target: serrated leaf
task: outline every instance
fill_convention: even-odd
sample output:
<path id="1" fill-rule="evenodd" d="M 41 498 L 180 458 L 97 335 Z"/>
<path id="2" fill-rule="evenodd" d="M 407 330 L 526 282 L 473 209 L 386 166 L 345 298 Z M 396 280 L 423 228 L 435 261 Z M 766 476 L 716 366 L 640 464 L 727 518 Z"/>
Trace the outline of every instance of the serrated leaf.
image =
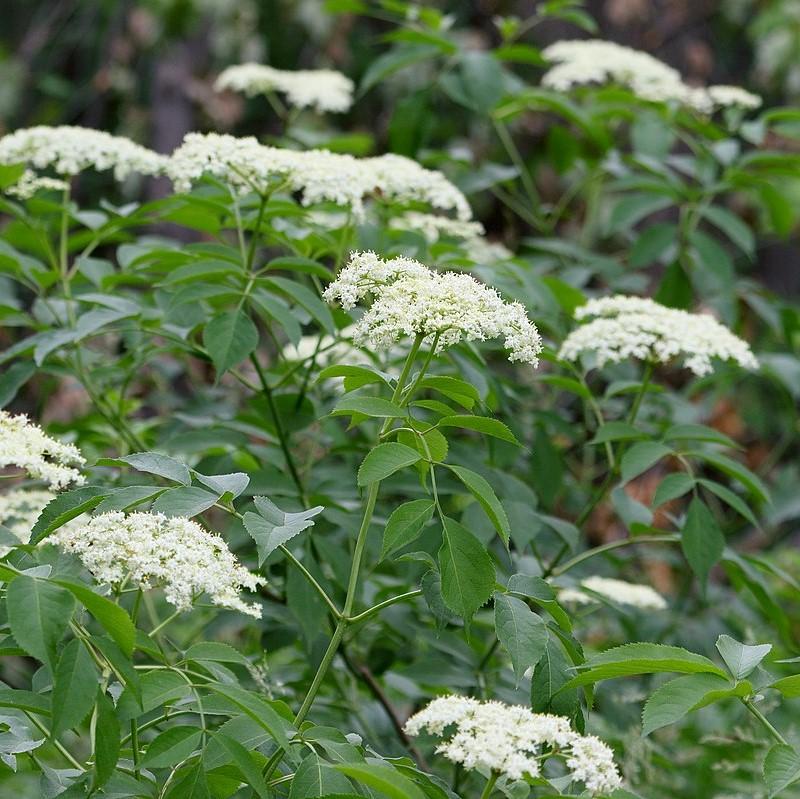
<path id="1" fill-rule="evenodd" d="M 55 669 L 52 696 L 52 735 L 55 739 L 67 730 L 77 726 L 84 720 L 93 707 L 98 688 L 98 673 L 91 656 L 82 641 L 73 638 L 63 649 Z"/>
<path id="2" fill-rule="evenodd" d="M 334 408 L 330 415 L 337 416 L 344 415 L 361 414 L 368 417 L 379 418 L 398 418 L 406 416 L 406 411 L 400 406 L 393 402 L 382 398 L 358 396 L 348 396 L 341 399 Z"/>
<path id="3" fill-rule="evenodd" d="M 407 446 L 396 442 L 386 442 L 376 446 L 367 454 L 358 470 L 358 485 L 362 487 L 384 479 L 403 468 L 412 465 L 421 459 L 418 451 Z"/>
<path id="4" fill-rule="evenodd" d="M 420 499 L 405 503 L 394 510 L 387 521 L 384 533 L 381 555 L 382 560 L 390 554 L 415 540 L 432 516 L 435 504 L 432 500 Z"/>
<path id="5" fill-rule="evenodd" d="M 746 645 L 727 635 L 720 635 L 717 640 L 716 647 L 734 679 L 741 680 L 750 674 L 761 662 L 772 649 L 772 644 L 752 645 Z"/>
<path id="6" fill-rule="evenodd" d="M 773 797 L 786 788 L 800 780 L 800 755 L 790 746 L 786 744 L 776 744 L 769 751 L 765 759 L 763 769 L 764 779 L 769 791 L 769 796 Z"/>
<path id="7" fill-rule="evenodd" d="M 154 502 L 151 509 L 153 513 L 162 513 L 168 516 L 191 518 L 210 508 L 220 499 L 220 495 L 195 486 L 182 486 L 162 491 Z"/>
<path id="8" fill-rule="evenodd" d="M 362 784 L 375 789 L 391 799 L 426 799 L 425 794 L 416 784 L 393 768 L 383 763 L 368 761 L 364 763 L 356 763 L 338 764 L 333 767 L 351 778 Z"/>
<path id="9" fill-rule="evenodd" d="M 725 544 L 724 536 L 711 512 L 702 500 L 695 498 L 691 502 L 681 534 L 681 546 L 687 561 L 698 578 L 703 588 L 705 588 L 710 570 L 719 560 L 724 550 Z"/>
<path id="10" fill-rule="evenodd" d="M 464 467 L 452 465 L 448 467 L 462 482 L 482 507 L 506 546 L 508 546 L 511 529 L 506 512 L 488 481 L 479 474 Z"/>
<path id="11" fill-rule="evenodd" d="M 59 580 L 54 580 L 54 582 L 71 592 L 74 597 L 93 615 L 117 644 L 122 652 L 128 657 L 132 657 L 136 635 L 136 628 L 127 612 L 121 607 L 109 599 L 94 592 L 87 586 L 69 581 Z"/>
<path id="12" fill-rule="evenodd" d="M 649 441 L 643 441 L 635 444 L 626 451 L 621 460 L 621 474 L 623 483 L 627 483 L 649 469 L 664 457 L 672 452 L 670 448 L 659 442 Z"/>
<path id="13" fill-rule="evenodd" d="M 297 512 L 287 512 L 283 511 L 265 497 L 255 497 L 255 503 L 258 510 L 258 514 L 250 512 L 244 513 L 244 523 L 247 530 L 257 545 L 259 557 L 259 566 L 276 549 L 303 531 L 315 525 L 314 518 L 324 510 L 323 506 L 317 506 L 308 510 Z"/>
<path id="14" fill-rule="evenodd" d="M 75 606 L 75 600 L 70 592 L 50 581 L 26 575 L 17 575 L 8 586 L 6 596 L 6 605 L 10 627 L 13 635 L 19 646 L 54 670 L 56 661 L 56 646 L 68 628 Z"/>
<path id="15" fill-rule="evenodd" d="M 678 472 L 666 476 L 659 484 L 656 490 L 651 507 L 656 508 L 685 494 L 693 488 L 695 484 L 695 479 L 689 474 L 682 472 Z"/>
<path id="16" fill-rule="evenodd" d="M 495 438 L 519 445 L 520 443 L 509 428 L 502 422 L 492 418 L 469 415 L 451 415 L 438 420 L 438 427 L 456 427 L 476 431 Z"/>
<path id="17" fill-rule="evenodd" d="M 266 785 L 260 769 L 255 763 L 251 754 L 238 740 L 218 730 L 214 734 L 213 740 L 226 752 L 244 779 L 247 786 L 251 789 L 262 799 L 271 799 L 272 795 Z"/>
<path id="18" fill-rule="evenodd" d="M 205 326 L 203 332 L 203 344 L 213 362 L 218 378 L 232 367 L 240 363 L 254 352 L 258 344 L 259 337 L 257 328 L 251 319 L 242 309 L 225 312 L 211 319 Z"/>
<path id="19" fill-rule="evenodd" d="M 202 738 L 203 732 L 201 728 L 185 725 L 181 725 L 170 728 L 156 736 L 149 745 L 141 761 L 143 766 L 150 769 L 167 768 L 178 764 L 190 756 L 197 748 Z"/>
<path id="20" fill-rule="evenodd" d="M 726 678 L 726 673 L 709 659 L 679 647 L 649 643 L 631 643 L 612 648 L 590 658 L 584 665 L 585 670 L 567 682 L 567 688 L 578 687 L 607 679 L 625 676 L 665 672 L 692 673 L 710 673 Z"/>
<path id="21" fill-rule="evenodd" d="M 316 797 L 323 797 L 335 794 L 347 793 L 352 791 L 352 786 L 347 778 L 332 766 L 321 759 L 317 754 L 312 752 L 301 763 L 297 769 L 290 788 L 289 799 L 312 799 Z"/>
<path id="22" fill-rule="evenodd" d="M 31 531 L 30 545 L 37 544 L 52 532 L 79 515 L 90 510 L 98 505 L 108 493 L 109 489 L 96 486 L 85 486 L 60 494 L 47 505 L 41 512 Z"/>
<path id="23" fill-rule="evenodd" d="M 443 543 L 439 553 L 442 595 L 447 606 L 453 611 L 466 619 L 471 618 L 477 610 L 487 602 L 493 591 L 495 582 L 495 568 L 491 558 L 479 540 L 463 526 L 451 519 L 443 518 Z"/>
<path id="24" fill-rule="evenodd" d="M 655 730 L 673 723 L 681 719 L 700 703 L 710 692 L 723 691 L 731 687 L 730 681 L 715 674 L 699 673 L 678 677 L 663 684 L 654 692 L 645 704 L 642 717 L 643 725 L 642 734 L 646 736 Z"/>
<path id="25" fill-rule="evenodd" d="M 541 618 L 531 610 L 525 602 L 513 596 L 497 592 L 494 596 L 495 626 L 498 639 L 510 656 L 518 686 L 526 670 L 536 665 L 544 653 L 548 638 L 547 627 Z"/>

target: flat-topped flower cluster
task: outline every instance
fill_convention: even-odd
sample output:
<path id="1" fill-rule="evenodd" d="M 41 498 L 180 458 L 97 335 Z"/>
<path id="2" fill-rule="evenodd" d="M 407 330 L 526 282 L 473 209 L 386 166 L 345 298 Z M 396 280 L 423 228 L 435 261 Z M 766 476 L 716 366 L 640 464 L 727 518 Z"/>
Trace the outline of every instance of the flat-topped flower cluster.
<path id="1" fill-rule="evenodd" d="M 748 369 L 758 369 L 758 362 L 747 343 L 735 335 L 708 313 L 693 313 L 664 306 L 650 299 L 621 295 L 591 300 L 576 310 L 575 317 L 580 320 L 595 317 L 569 334 L 561 346 L 559 358 L 575 361 L 584 353 L 594 353 L 599 367 L 609 362 L 619 362 L 632 358 L 666 363 L 681 357 L 685 366 L 699 376 L 713 372 L 712 359 L 731 360 Z"/>
<path id="2" fill-rule="evenodd" d="M 663 596 L 650 586 L 595 575 L 582 580 L 580 584 L 591 593 L 575 588 L 564 588 L 557 593 L 559 602 L 582 604 L 590 604 L 596 601 L 592 593 L 605 597 L 617 603 L 645 609 L 659 610 L 667 608 L 667 603 Z"/>
<path id="3" fill-rule="evenodd" d="M 25 415 L 12 415 L 0 409 L 0 468 L 17 467 L 23 470 L 31 477 L 47 482 L 52 490 L 57 490 L 72 484 L 83 484 L 84 478 L 76 467 L 82 465 L 86 462 L 75 445 L 59 441 L 49 436 L 37 425 L 31 423 Z"/>
<path id="4" fill-rule="evenodd" d="M 351 309 L 362 299 L 371 298 L 371 305 L 356 324 L 353 339 L 358 344 L 365 344 L 376 350 L 386 349 L 404 336 L 437 336 L 437 348 L 443 349 L 463 341 L 483 341 L 502 337 L 511 361 L 521 361 L 536 366 L 542 346 L 537 328 L 528 318 L 524 307 L 518 302 L 506 303 L 496 291 L 466 274 L 450 272 L 438 273 L 412 259 L 401 257 L 383 260 L 372 251 L 353 253 L 349 262 L 325 291 L 323 296 L 328 302 L 339 301 L 344 309 Z"/>
<path id="5" fill-rule="evenodd" d="M 606 794 L 621 786 L 621 780 L 610 748 L 595 736 L 579 734 L 572 729 L 567 717 L 535 713 L 526 707 L 453 695 L 438 697 L 407 721 L 405 729 L 408 734 L 416 736 L 425 731 L 444 739 L 436 751 L 464 768 L 495 772 L 514 780 L 542 775 L 542 763 L 547 757 L 563 759 L 573 781 L 581 781 L 592 794 Z"/>
<path id="6" fill-rule="evenodd" d="M 646 53 L 611 42 L 599 40 L 565 40 L 554 43 L 543 50 L 543 56 L 555 65 L 543 76 L 542 85 L 564 92 L 576 85 L 614 83 L 626 87 L 643 99 L 656 102 L 676 102 L 707 114 L 721 107 L 735 106 L 750 110 L 758 108 L 761 104 L 761 98 L 736 86 L 713 86 L 705 88 L 692 87 L 685 83 L 679 72 Z"/>
<path id="7" fill-rule="evenodd" d="M 451 238 L 461 241 L 469 253 L 471 259 L 479 263 L 487 263 L 512 258 L 512 253 L 503 244 L 486 240 L 484 227 L 479 221 L 455 219 L 444 216 L 413 211 L 409 211 L 390 220 L 390 228 L 418 232 L 430 243 L 434 243 L 443 238 Z"/>
<path id="8" fill-rule="evenodd" d="M 179 192 L 187 191 L 204 175 L 212 175 L 241 193 L 266 193 L 282 183 L 300 194 L 304 206 L 325 201 L 349 207 L 357 218 L 364 216 L 364 198 L 371 195 L 399 202 L 423 202 L 436 209 L 455 212 L 459 219 L 470 219 L 471 210 L 465 196 L 439 172 L 425 169 L 413 160 L 393 154 L 361 159 L 324 150 L 297 151 L 263 145 L 253 137 L 239 138 L 223 134 L 187 134 L 182 144 L 169 159 L 166 170 Z"/>
<path id="9" fill-rule="evenodd" d="M 348 110 L 352 104 L 354 84 L 351 80 L 338 71 L 326 69 L 289 71 L 276 69 L 270 66 L 251 62 L 227 67 L 218 77 L 214 85 L 217 91 L 228 89 L 243 93 L 249 97 L 266 94 L 275 91 L 285 94 L 288 104 L 296 108 L 305 108 L 312 107 L 319 112 L 343 112 Z"/>
<path id="10" fill-rule="evenodd" d="M 125 137 L 115 136 L 99 130 L 72 126 L 38 126 L 18 130 L 0 138 L 0 164 L 24 163 L 36 170 L 50 168 L 63 177 L 72 177 L 89 168 L 101 171 L 112 169 L 117 180 L 124 180 L 133 173 L 152 175 L 160 174 L 166 162 L 165 157 L 137 144 Z"/>
<path id="11" fill-rule="evenodd" d="M 120 585 L 126 580 L 145 589 L 163 585 L 167 600 L 179 610 L 189 610 L 198 594 L 206 593 L 214 604 L 260 618 L 261 612 L 259 605 L 245 603 L 239 596 L 240 589 L 246 588 L 252 591 L 263 581 L 240 564 L 220 536 L 206 530 L 190 519 L 154 513 L 138 512 L 127 515 L 121 512 L 111 512 L 94 516 L 86 525 L 61 527 L 45 540 L 79 556 L 84 565 L 99 582 Z"/>

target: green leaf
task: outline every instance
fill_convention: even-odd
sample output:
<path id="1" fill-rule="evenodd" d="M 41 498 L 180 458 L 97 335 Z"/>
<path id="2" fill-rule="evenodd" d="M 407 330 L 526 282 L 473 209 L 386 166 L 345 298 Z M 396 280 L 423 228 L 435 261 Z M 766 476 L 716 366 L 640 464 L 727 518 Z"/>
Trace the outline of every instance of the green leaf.
<path id="1" fill-rule="evenodd" d="M 420 382 L 420 388 L 432 390 L 442 394 L 470 411 L 480 398 L 478 390 L 472 385 L 463 380 L 448 376 L 427 376 Z"/>
<path id="2" fill-rule="evenodd" d="M 5 708 L 15 708 L 40 715 L 51 716 L 51 705 L 49 697 L 38 694 L 30 691 L 4 688 L 0 688 L 0 707 Z"/>
<path id="3" fill-rule="evenodd" d="M 314 518 L 324 510 L 323 506 L 319 506 L 300 512 L 284 512 L 266 497 L 255 497 L 255 503 L 258 510 L 258 514 L 250 512 L 244 513 L 244 524 L 248 532 L 257 545 L 259 560 L 260 566 L 273 551 L 303 531 L 315 525 Z"/>
<path id="4" fill-rule="evenodd" d="M 567 658 L 555 637 L 550 637 L 546 645 L 544 653 L 535 668 L 531 680 L 531 707 L 534 712 L 551 713 L 572 717 L 579 708 L 579 694 L 576 688 L 564 689 L 574 672 L 573 664 Z"/>
<path id="5" fill-rule="evenodd" d="M 289 799 L 310 799 L 314 797 L 324 797 L 333 794 L 352 793 L 352 785 L 345 776 L 312 752 L 305 758 L 297 769 L 290 788 Z"/>
<path id="6" fill-rule="evenodd" d="M 294 733 L 292 726 L 275 710 L 269 702 L 256 694 L 236 686 L 219 683 L 209 683 L 205 688 L 223 696 L 256 722 L 273 738 L 280 748 L 289 750 L 289 735 Z"/>
<path id="7" fill-rule="evenodd" d="M 78 639 L 72 639 L 64 648 L 59 658 L 54 675 L 52 698 L 52 737 L 57 738 L 64 732 L 77 726 L 84 720 L 93 707 L 98 689 L 98 673 L 92 658 L 83 642 Z"/>
<path id="8" fill-rule="evenodd" d="M 276 288 L 281 292 L 287 295 L 299 305 L 331 336 L 336 336 L 338 331 L 328 305 L 319 298 L 316 293 L 307 287 L 290 279 L 279 277 L 271 277 L 262 283 Z"/>
<path id="9" fill-rule="evenodd" d="M 717 640 L 716 647 L 733 677 L 738 681 L 748 676 L 761 662 L 772 649 L 772 644 L 754 645 L 746 645 L 727 635 L 720 635 Z"/>
<path id="10" fill-rule="evenodd" d="M 431 59 L 441 54 L 438 47 L 427 44 L 409 46 L 405 45 L 396 47 L 384 53 L 370 63 L 361 80 L 359 87 L 359 95 L 363 95 L 372 87 L 382 82 L 392 74 L 406 67 L 424 60 Z"/>
<path id="11" fill-rule="evenodd" d="M 41 512 L 31 531 L 30 545 L 37 544 L 59 527 L 76 517 L 96 507 L 108 493 L 108 489 L 95 486 L 84 486 L 79 488 L 60 494 L 47 505 Z"/>
<path id="12" fill-rule="evenodd" d="M 203 332 L 203 343 L 215 367 L 218 378 L 232 367 L 240 363 L 254 352 L 258 345 L 259 337 L 257 328 L 251 319 L 242 309 L 225 312 L 211 319 L 205 326 Z"/>
<path id="13" fill-rule="evenodd" d="M 168 516 L 183 517 L 190 518 L 199 514 L 211 507 L 220 499 L 220 495 L 195 486 L 182 486 L 165 490 L 154 501 L 151 509 L 153 513 L 162 513 Z"/>
<path id="14" fill-rule="evenodd" d="M 685 522 L 681 534 L 681 546 L 688 563 L 698 578 L 703 588 L 705 588 L 710 570 L 719 560 L 724 550 L 725 544 L 724 536 L 711 512 L 702 500 L 694 497 L 688 510 Z"/>
<path id="15" fill-rule="evenodd" d="M 614 205 L 609 216 L 606 231 L 609 234 L 627 231 L 640 221 L 649 216 L 672 205 L 673 200 L 669 197 L 658 194 L 649 194 L 639 193 L 625 196 Z"/>
<path id="16" fill-rule="evenodd" d="M 719 444 L 735 449 L 740 447 L 734 440 L 717 430 L 706 425 L 692 424 L 678 424 L 670 426 L 664 434 L 664 439 L 669 441 L 678 440 L 696 440 Z"/>
<path id="17" fill-rule="evenodd" d="M 677 472 L 667 476 L 659 483 L 651 507 L 656 508 L 665 503 L 684 495 L 695 486 L 695 479 L 689 474 L 682 472 Z"/>
<path id="18" fill-rule="evenodd" d="M 108 633 L 127 657 L 132 657 L 136 635 L 136 628 L 127 612 L 121 607 L 107 598 L 96 593 L 84 585 L 62 580 L 52 581 L 71 592 L 76 599 L 92 614 Z"/>
<path id="19" fill-rule="evenodd" d="M 239 741 L 218 730 L 213 733 L 213 740 L 223 748 L 239 771 L 248 787 L 254 791 L 260 799 L 271 799 L 272 795 L 267 787 L 264 779 L 259 768 L 255 763 L 251 754 Z"/>
<path id="20" fill-rule="evenodd" d="M 795 698 L 800 697 L 800 674 L 797 674 L 782 678 L 772 683 L 769 687 L 779 691 L 787 698 Z"/>
<path id="21" fill-rule="evenodd" d="M 544 621 L 528 607 L 525 602 L 513 596 L 497 592 L 494 596 L 495 628 L 499 641 L 509 653 L 518 686 L 526 670 L 536 665 L 544 654 L 548 639 L 548 632 Z"/>
<path id="22" fill-rule="evenodd" d="M 197 760 L 188 769 L 181 769 L 178 773 L 182 776 L 173 781 L 169 790 L 163 799 L 213 799 L 204 767 L 204 762 L 202 758 Z"/>
<path id="23" fill-rule="evenodd" d="M 726 673 L 707 658 L 678 647 L 651 643 L 630 643 L 609 649 L 589 659 L 584 666 L 585 670 L 569 681 L 566 688 L 577 687 L 616 677 L 665 672 L 694 673 L 710 673 L 726 678 Z"/>
<path id="24" fill-rule="evenodd" d="M 710 206 L 700 206 L 700 214 L 718 228 L 738 247 L 748 255 L 752 256 L 755 250 L 755 237 L 750 227 L 737 216 L 723 207 L 714 205 Z"/>
<path id="25" fill-rule="evenodd" d="M 104 691 L 100 689 L 97 694 L 94 733 L 94 788 L 100 787 L 108 781 L 114 772 L 119 758 L 120 748 L 120 725 L 116 715 L 114 705 Z"/>
<path id="26" fill-rule="evenodd" d="M 506 512 L 488 481 L 479 474 L 463 467 L 452 465 L 448 467 L 462 482 L 482 507 L 506 546 L 508 546 L 511 529 Z"/>
<path id="27" fill-rule="evenodd" d="M 157 475 L 171 481 L 187 486 L 191 485 L 191 475 L 187 466 L 183 463 L 171 457 L 155 452 L 142 452 L 121 457 L 115 460 L 126 464 L 141 472 Z"/>
<path id="28" fill-rule="evenodd" d="M 205 475 L 195 472 L 197 480 L 220 496 L 228 493 L 233 500 L 239 496 L 249 484 L 250 478 L 247 474 L 240 472 L 212 475 Z"/>
<path id="29" fill-rule="evenodd" d="M 199 746 L 203 734 L 202 729 L 194 726 L 182 725 L 170 728 L 156 736 L 149 745 L 141 761 L 143 766 L 150 769 L 167 768 L 178 764 L 190 756 Z"/>
<path id="30" fill-rule="evenodd" d="M 56 646 L 68 628 L 75 606 L 73 595 L 59 585 L 44 579 L 19 574 L 7 587 L 6 602 L 8 618 L 12 633 L 19 646 L 53 670 L 56 662 Z"/>
<path id="31" fill-rule="evenodd" d="M 487 602 L 492 593 L 495 583 L 495 568 L 491 558 L 479 540 L 463 526 L 451 519 L 445 518 L 443 522 L 443 543 L 439 553 L 442 596 L 447 606 L 453 611 L 466 619 L 471 618 L 478 609 Z"/>
<path id="32" fill-rule="evenodd" d="M 36 372 L 36 365 L 31 361 L 24 360 L 18 362 L 7 369 L 0 376 L 0 409 L 9 404 L 14 398 L 19 390 L 29 379 Z"/>
<path id="33" fill-rule="evenodd" d="M 420 499 L 405 503 L 394 510 L 387 521 L 384 533 L 381 555 L 381 560 L 416 539 L 432 516 L 435 504 L 432 500 Z"/>
<path id="34" fill-rule="evenodd" d="M 699 451 L 689 451 L 686 455 L 700 458 L 739 482 L 755 497 L 766 503 L 770 502 L 770 496 L 767 488 L 758 476 L 742 464 L 728 457 L 717 452 Z"/>
<path id="35" fill-rule="evenodd" d="M 630 251 L 629 263 L 631 267 L 639 268 L 655 262 L 666 252 L 669 247 L 675 244 L 678 236 L 677 227 L 671 223 L 656 223 L 647 227 L 637 238 Z"/>
<path id="36" fill-rule="evenodd" d="M 600 427 L 595 435 L 588 443 L 592 445 L 621 440 L 633 440 L 646 438 L 646 435 L 628 423 L 616 421 L 606 423 Z"/>
<path id="37" fill-rule="evenodd" d="M 393 768 L 379 761 L 375 763 L 369 760 L 364 763 L 354 763 L 338 764 L 333 767 L 360 783 L 376 790 L 392 799 L 426 799 L 425 795 L 416 784 Z"/>
<path id="38" fill-rule="evenodd" d="M 643 441 L 635 444 L 626 451 L 621 460 L 621 474 L 623 483 L 627 483 L 649 469 L 664 457 L 672 452 L 670 448 L 659 442 L 649 441 Z"/>
<path id="39" fill-rule="evenodd" d="M 363 487 L 384 479 L 401 469 L 413 464 L 420 460 L 420 454 L 414 449 L 396 442 L 386 442 L 376 446 L 366 456 L 358 470 L 358 485 Z"/>
<path id="40" fill-rule="evenodd" d="M 646 736 L 655 730 L 671 724 L 681 719 L 703 701 L 710 692 L 724 691 L 731 688 L 729 680 L 714 674 L 700 673 L 678 677 L 663 684 L 654 692 L 645 704 L 642 717 L 643 725 L 642 735 Z"/>
<path id="41" fill-rule="evenodd" d="M 351 391 L 366 385 L 378 383 L 389 387 L 390 383 L 386 375 L 371 367 L 360 365 L 353 365 L 339 364 L 326 367 L 321 370 L 316 379 L 318 381 L 340 377 L 345 378 L 344 385 L 346 391 Z"/>
<path id="42" fill-rule="evenodd" d="M 353 396 L 348 396 L 341 399 L 330 414 L 336 416 L 344 415 L 361 414 L 365 416 L 379 418 L 397 418 L 406 416 L 406 410 L 395 403 L 385 399 L 375 397 Z"/>
<path id="43" fill-rule="evenodd" d="M 223 663 L 234 663 L 242 665 L 249 666 L 250 662 L 246 657 L 232 646 L 228 644 L 220 642 L 199 642 L 189 647 L 184 654 L 184 660 L 205 661 Z"/>
<path id="44" fill-rule="evenodd" d="M 800 780 L 800 755 L 790 746 L 786 744 L 776 744 L 769 751 L 765 759 L 763 769 L 764 779 L 769 791 L 769 796 L 773 797 L 786 788 Z"/>
<path id="45" fill-rule="evenodd" d="M 744 500 L 725 486 L 711 480 L 700 478 L 697 482 L 717 496 L 724 502 L 753 524 L 757 528 L 758 522 L 755 516 Z"/>
<path id="46" fill-rule="evenodd" d="M 157 670 L 145 673 L 141 678 L 139 685 L 134 687 L 128 685 L 117 702 L 117 711 L 120 721 L 125 722 L 161 707 L 168 702 L 181 698 L 188 693 L 189 688 L 180 675 L 172 671 Z"/>
<path id="47" fill-rule="evenodd" d="M 438 423 L 438 427 L 455 427 L 472 430 L 512 443 L 519 445 L 520 443 L 516 437 L 506 425 L 500 421 L 492 418 L 468 415 L 451 415 L 440 419 Z"/>

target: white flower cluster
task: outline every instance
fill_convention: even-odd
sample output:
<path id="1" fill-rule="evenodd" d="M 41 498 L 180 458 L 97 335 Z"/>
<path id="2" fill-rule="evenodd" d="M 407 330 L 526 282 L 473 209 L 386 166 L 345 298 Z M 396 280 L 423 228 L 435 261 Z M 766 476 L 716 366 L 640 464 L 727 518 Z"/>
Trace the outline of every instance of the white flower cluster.
<path id="1" fill-rule="evenodd" d="M 46 481 L 52 489 L 56 490 L 73 483 L 80 485 L 85 479 L 74 466 L 84 465 L 85 461 L 80 452 L 74 445 L 61 442 L 46 435 L 40 427 L 30 422 L 25 415 L 12 415 L 0 409 L 0 468 L 15 466 L 26 471 L 29 476 Z"/>
<path id="2" fill-rule="evenodd" d="M 0 523 L 25 545 L 29 540 L 31 531 L 42 510 L 55 496 L 48 491 L 33 489 L 31 490 L 19 489 L 0 494 Z M 7 547 L 0 547 L 0 557 L 4 557 L 11 549 Z"/>
<path id="3" fill-rule="evenodd" d="M 390 225 L 393 229 L 414 231 L 419 233 L 430 243 L 435 243 L 442 237 L 461 240 L 473 260 L 480 263 L 489 263 L 510 258 L 512 254 L 503 244 L 486 240 L 484 227 L 480 222 L 455 219 L 449 217 L 412 211 L 391 219 Z"/>
<path id="4" fill-rule="evenodd" d="M 664 598 L 650 586 L 632 583 L 616 579 L 597 576 L 591 576 L 581 581 L 581 585 L 590 591 L 605 597 L 617 603 L 645 609 L 661 610 L 667 608 L 667 604 Z M 565 588 L 558 592 L 558 598 L 560 602 L 569 602 L 579 604 L 591 604 L 596 600 L 592 595 L 575 588 Z"/>
<path id="5" fill-rule="evenodd" d="M 536 366 L 542 346 L 539 334 L 520 302 L 506 303 L 495 290 L 481 283 L 470 275 L 452 272 L 437 273 L 414 260 L 405 257 L 383 260 L 373 252 L 354 252 L 348 264 L 322 294 L 328 302 L 339 301 L 344 309 L 350 309 L 367 296 L 372 298 L 371 306 L 355 325 L 354 340 L 359 345 L 366 344 L 375 349 L 386 349 L 403 336 L 438 336 L 438 348 L 443 349 L 462 341 L 486 340 L 503 337 L 510 361 L 521 361 Z"/>
<path id="6" fill-rule="evenodd" d="M 415 736 L 424 731 L 445 738 L 436 751 L 467 769 L 479 769 L 496 772 L 516 781 L 526 775 L 535 778 L 542 774 L 542 760 L 546 757 L 562 757 L 573 780 L 582 782 L 589 791 L 595 794 L 610 793 L 622 784 L 610 747 L 594 736 L 579 734 L 573 731 L 567 718 L 548 714 L 537 714 L 522 706 L 509 705 L 496 701 L 481 701 L 467 697 L 450 695 L 437 698 L 408 720 L 405 727 L 407 733 Z"/>
<path id="7" fill-rule="evenodd" d="M 5 164 L 25 163 L 35 169 L 53 168 L 60 176 L 71 177 L 88 168 L 93 168 L 100 171 L 113 169 L 116 180 L 122 181 L 133 173 L 155 175 L 161 172 L 166 162 L 166 158 L 124 137 L 114 136 L 105 132 L 87 128 L 68 126 L 38 126 L 30 128 L 21 129 L 0 138 L 0 163 Z"/>
<path id="8" fill-rule="evenodd" d="M 39 190 L 63 191 L 70 185 L 65 181 L 60 179 L 37 175 L 33 170 L 26 169 L 17 181 L 13 184 L 5 189 L 5 192 L 20 199 L 28 199 L 35 195 Z"/>
<path id="9" fill-rule="evenodd" d="M 626 87 L 643 99 L 656 102 L 677 102 L 703 113 L 712 113 L 715 109 L 728 106 L 737 106 L 747 109 L 759 108 L 762 99 L 738 87 L 716 86 L 698 88 L 687 85 L 678 71 L 646 53 L 611 42 L 600 40 L 563 40 L 544 49 L 543 57 L 556 64 L 542 78 L 543 85 L 563 92 L 576 85 L 591 83 L 615 83 Z"/>
<path id="10" fill-rule="evenodd" d="M 299 193 L 305 206 L 325 201 L 349 207 L 358 219 L 364 216 L 364 197 L 378 195 L 388 200 L 407 202 L 419 201 L 443 211 L 455 210 L 460 219 L 469 219 L 471 210 L 464 195 L 439 172 L 428 170 L 411 160 L 400 156 L 392 155 L 361 159 L 324 150 L 297 151 L 261 145 L 254 137 L 239 138 L 228 135 L 189 133 L 169 159 L 166 170 L 177 191 L 185 192 L 204 175 L 215 176 L 239 193 L 257 192 L 266 193 L 282 183 Z"/>
<path id="11" fill-rule="evenodd" d="M 158 585 L 163 586 L 167 600 L 179 610 L 188 610 L 196 596 L 205 591 L 215 604 L 257 617 L 262 616 L 258 604 L 247 604 L 238 595 L 242 587 L 254 591 L 262 581 L 239 563 L 220 536 L 207 531 L 190 519 L 154 513 L 137 512 L 127 515 L 121 512 L 110 512 L 93 517 L 88 523 L 77 528 L 61 527 L 46 540 L 66 551 L 77 554 L 85 566 L 99 582 L 121 584 L 126 578 L 145 589 Z"/>
<path id="12" fill-rule="evenodd" d="M 677 357 L 682 357 L 686 367 L 700 377 L 713 371 L 711 359 L 732 360 L 744 368 L 757 369 L 758 362 L 747 343 L 733 334 L 709 314 L 701 313 L 697 314 L 666 307 L 650 299 L 619 295 L 592 300 L 577 309 L 575 315 L 577 319 L 595 318 L 570 333 L 562 344 L 559 354 L 560 358 L 574 361 L 584 352 L 595 352 L 599 368 L 608 362 L 618 362 L 632 358 L 656 361 L 666 363 Z"/>
<path id="13" fill-rule="evenodd" d="M 351 80 L 339 72 L 327 69 L 311 70 L 287 71 L 256 63 L 246 63 L 229 67 L 220 74 L 215 84 L 216 91 L 228 89 L 243 93 L 250 97 L 275 91 L 285 94 L 290 105 L 297 108 L 313 107 L 319 112 L 343 112 L 348 110 L 352 104 L 354 84 Z"/>

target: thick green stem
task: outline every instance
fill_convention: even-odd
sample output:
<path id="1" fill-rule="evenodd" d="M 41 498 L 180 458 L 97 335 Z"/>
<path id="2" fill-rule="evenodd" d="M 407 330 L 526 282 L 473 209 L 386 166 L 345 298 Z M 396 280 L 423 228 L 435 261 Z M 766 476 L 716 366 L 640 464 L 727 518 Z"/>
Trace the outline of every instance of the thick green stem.
<path id="1" fill-rule="evenodd" d="M 480 799 L 488 799 L 491 795 L 493 791 L 494 787 L 499 775 L 493 771 L 485 786 L 481 794 Z"/>
<path id="2" fill-rule="evenodd" d="M 380 486 L 380 480 L 369 485 L 360 527 L 356 539 L 345 601 L 342 612 L 328 646 L 318 667 L 311 685 L 295 718 L 295 724 L 299 725 L 305 719 L 313 704 L 328 670 L 336 654 L 347 627 L 352 623 L 350 618 L 356 597 L 361 563 Z M 396 384 L 392 397 L 392 402 L 400 402 L 418 352 L 424 336 L 418 335 L 415 339 Z M 392 423 L 392 419 L 387 419 L 382 426 L 378 438 L 378 442 Z M 408 393 L 403 402 L 408 402 L 412 395 Z"/>

